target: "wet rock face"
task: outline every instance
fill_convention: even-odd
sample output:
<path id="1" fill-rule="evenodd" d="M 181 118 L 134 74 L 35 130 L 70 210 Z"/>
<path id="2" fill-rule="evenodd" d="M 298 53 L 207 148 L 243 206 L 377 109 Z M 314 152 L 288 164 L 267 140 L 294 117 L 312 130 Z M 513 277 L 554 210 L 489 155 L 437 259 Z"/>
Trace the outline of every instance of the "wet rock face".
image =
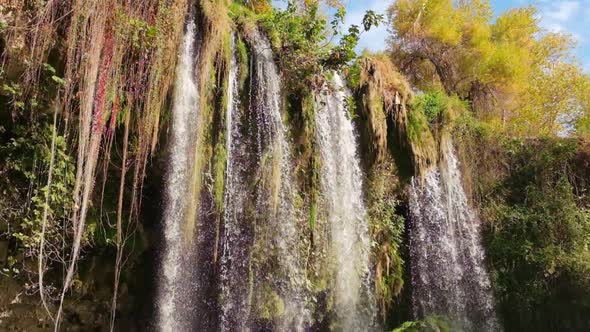
<path id="1" fill-rule="evenodd" d="M 16 280 L 6 276 L 0 276 L 0 329 L 8 331 L 42 331 L 49 330 L 50 324 L 50 319 L 40 311 L 40 306 L 38 306 L 38 298 L 34 296 L 30 296 L 26 295 L 26 289 L 20 285 Z"/>
<path id="2" fill-rule="evenodd" d="M 87 257 L 80 264 L 76 285 L 69 294 L 64 303 L 64 318 L 61 325 L 63 331 L 108 331 L 110 327 L 110 315 L 112 296 L 112 286 L 113 260 L 108 251 L 101 255 Z M 0 274 L 0 331 L 24 331 L 28 332 L 45 331 L 53 331 L 54 326 L 52 321 L 41 304 L 38 292 L 31 285 L 35 280 L 21 274 L 17 276 L 7 276 Z M 155 259 L 149 253 L 139 259 L 128 262 L 126 266 L 125 278 L 120 282 L 118 295 L 116 331 L 147 331 L 149 326 L 151 313 L 148 300 L 154 295 L 150 284 L 153 273 L 149 263 Z M 49 297 L 48 306 L 53 315 L 56 311 L 58 303 L 55 290 L 54 295 Z M 59 284 L 53 281 L 54 276 L 46 275 L 46 288 Z"/>
<path id="3" fill-rule="evenodd" d="M 0 279 L 0 330 L 5 331 L 25 331 L 29 332 L 42 331 L 53 331 L 53 323 L 41 305 L 39 305 L 39 297 L 33 290 L 28 288 L 26 284 L 23 286 L 17 280 L 3 275 Z M 108 325 L 108 308 L 103 305 L 108 302 L 76 298 L 65 303 L 65 318 L 62 326 L 68 331 L 92 331 L 96 330 L 107 329 Z M 56 309 L 50 305 L 50 310 Z"/>

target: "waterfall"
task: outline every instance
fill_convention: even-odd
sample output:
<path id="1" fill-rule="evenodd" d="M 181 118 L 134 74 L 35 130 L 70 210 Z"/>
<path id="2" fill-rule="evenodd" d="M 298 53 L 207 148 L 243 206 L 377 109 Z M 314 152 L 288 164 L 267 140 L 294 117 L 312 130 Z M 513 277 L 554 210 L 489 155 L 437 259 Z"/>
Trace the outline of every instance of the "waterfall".
<path id="1" fill-rule="evenodd" d="M 196 27 L 193 21 L 189 19 L 180 50 L 172 112 L 172 120 L 170 136 L 168 146 L 168 168 L 165 176 L 164 209 L 164 242 L 162 250 L 162 271 L 159 278 L 157 309 L 159 330 L 164 331 L 188 330 L 194 299 L 194 289 L 186 279 L 190 277 L 191 271 L 184 271 L 192 266 L 187 260 L 192 256 L 184 252 L 182 242 L 182 225 L 192 204 L 187 200 L 191 175 L 191 166 L 194 159 L 194 147 L 195 142 L 199 96 L 196 79 L 195 64 Z"/>
<path id="2" fill-rule="evenodd" d="M 498 331 L 500 327 L 495 315 L 490 281 L 484 265 L 484 253 L 479 234 L 479 220 L 469 204 L 461 182 L 459 163 L 450 140 L 445 140 L 443 147 L 444 160 L 440 164 L 439 169 L 430 170 L 421 178 L 414 178 L 410 191 L 410 212 L 411 216 L 410 239 L 411 273 L 413 292 L 412 304 L 414 313 L 418 318 L 433 315 L 442 315 L 448 317 L 459 325 L 456 329 L 470 331 Z"/>
<path id="3" fill-rule="evenodd" d="M 226 184 L 224 207 L 220 280 L 221 293 L 220 300 L 221 312 L 220 331 L 242 331 L 262 329 L 265 323 L 257 321 L 260 317 L 259 307 L 277 306 L 284 307 L 277 317 L 270 317 L 277 330 L 302 330 L 309 321 L 304 294 L 305 275 L 300 255 L 301 249 L 300 233 L 297 226 L 293 206 L 293 183 L 290 144 L 282 116 L 280 79 L 269 43 L 263 35 L 256 31 L 256 38 L 252 38 L 252 61 L 250 71 L 250 90 L 248 108 L 244 109 L 240 103 L 238 81 L 239 75 L 233 40 L 228 89 L 228 106 L 226 110 L 227 153 Z M 280 298 L 280 303 L 265 303 L 270 299 Z"/>
<path id="4" fill-rule="evenodd" d="M 246 331 L 249 316 L 248 289 L 250 234 L 249 228 L 243 217 L 243 212 L 246 207 L 246 201 L 250 198 L 249 194 L 247 168 L 244 161 L 249 158 L 245 149 L 246 141 L 242 134 L 245 121 L 244 116 L 240 111 L 238 79 L 238 67 L 235 52 L 235 37 L 231 39 L 231 58 L 227 90 L 226 129 L 226 140 L 227 162 L 226 168 L 223 224 L 224 228 L 222 243 L 221 266 L 221 310 L 220 331 Z"/>
<path id="5" fill-rule="evenodd" d="M 370 268 L 369 261 L 370 241 L 368 229 L 366 208 L 363 201 L 363 180 L 357 148 L 357 139 L 352 122 L 348 115 L 348 99 L 350 95 L 338 73 L 334 75 L 331 92 L 327 87 L 316 100 L 316 134 L 321 157 L 321 184 L 323 201 L 327 214 L 330 236 L 331 256 L 335 263 L 335 280 L 334 291 L 337 322 L 341 329 L 348 331 L 365 331 L 369 329 L 374 311 L 374 305 L 370 290 Z"/>
<path id="6" fill-rule="evenodd" d="M 305 294 L 306 280 L 304 265 L 301 255 L 302 249 L 299 228 L 295 217 L 293 203 L 295 186 L 293 182 L 290 144 L 287 131 L 281 115 L 281 82 L 269 41 L 259 31 L 254 31 L 252 50 L 253 58 L 252 82 L 254 87 L 251 97 L 251 110 L 255 115 L 257 148 L 261 181 L 258 193 L 257 208 L 260 224 L 256 225 L 255 235 L 259 250 L 264 250 L 264 255 L 275 255 L 277 267 L 274 271 L 257 271 L 256 281 L 269 280 L 270 284 L 263 286 L 261 282 L 254 286 L 259 290 L 266 286 L 276 292 L 282 300 L 284 305 L 281 330 L 301 331 L 309 320 L 309 314 L 306 307 L 306 298 Z"/>

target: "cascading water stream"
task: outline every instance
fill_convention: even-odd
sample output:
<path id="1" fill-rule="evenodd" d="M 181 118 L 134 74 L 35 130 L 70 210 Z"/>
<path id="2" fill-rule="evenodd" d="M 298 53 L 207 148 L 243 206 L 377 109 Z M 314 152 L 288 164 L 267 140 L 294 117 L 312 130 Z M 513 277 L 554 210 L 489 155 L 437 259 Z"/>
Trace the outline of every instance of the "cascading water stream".
<path id="1" fill-rule="evenodd" d="M 195 69 L 196 26 L 192 19 L 189 19 L 180 51 L 172 111 L 172 122 L 169 143 L 169 164 L 166 175 L 164 210 L 164 244 L 162 250 L 162 270 L 159 280 L 157 307 L 158 315 L 158 329 L 162 331 L 174 331 L 187 330 L 191 315 L 194 290 L 187 278 L 192 274 L 184 269 L 190 269 L 191 263 L 186 261 L 190 257 L 183 248 L 181 229 L 192 203 L 187 201 L 191 174 L 191 166 L 194 159 L 194 144 L 196 133 L 199 99 Z"/>
<path id="2" fill-rule="evenodd" d="M 250 198 L 247 177 L 247 168 L 243 161 L 249 157 L 245 148 L 245 137 L 241 134 L 245 123 L 245 117 L 240 111 L 238 79 L 238 68 L 234 46 L 236 37 L 232 37 L 231 48 L 232 55 L 230 65 L 227 92 L 228 105 L 226 111 L 226 146 L 227 156 L 223 222 L 224 228 L 222 243 L 221 270 L 221 310 L 220 331 L 242 331 L 247 330 L 250 306 L 248 290 L 250 232 L 243 217 L 243 212 L 246 206 L 246 200 Z"/>
<path id="3" fill-rule="evenodd" d="M 238 67 L 234 53 L 230 66 L 228 90 L 228 107 L 226 111 L 227 153 L 226 183 L 225 188 L 220 281 L 221 295 L 220 302 L 221 308 L 220 331 L 245 331 L 257 328 L 253 307 L 259 308 L 268 304 L 262 303 L 270 296 L 278 296 L 284 308 L 280 317 L 274 317 L 277 330 L 302 330 L 309 320 L 303 291 L 305 287 L 305 275 L 300 257 L 300 234 L 297 227 L 292 202 L 291 152 L 286 128 L 283 123 L 281 112 L 281 89 L 279 76 L 268 40 L 256 31 L 252 46 L 252 60 L 249 109 L 243 110 L 240 106 L 238 83 Z"/>
<path id="4" fill-rule="evenodd" d="M 259 31 L 254 31 L 252 50 L 253 54 L 253 74 L 252 80 L 254 88 L 251 112 L 255 113 L 257 132 L 257 150 L 260 163 L 258 169 L 271 176 L 265 178 L 259 189 L 257 207 L 259 219 L 266 222 L 266 230 L 273 233 L 271 237 L 268 250 L 276 254 L 278 267 L 276 271 L 264 273 L 258 277 L 272 280 L 272 287 L 278 292 L 284 303 L 284 312 L 280 330 L 301 331 L 310 320 L 305 296 L 306 278 L 301 255 L 301 238 L 294 213 L 293 200 L 293 191 L 295 187 L 293 183 L 290 145 L 287 138 L 287 131 L 281 115 L 281 88 L 280 79 L 269 41 Z"/>
<path id="5" fill-rule="evenodd" d="M 321 95 L 316 98 L 316 135 L 321 156 L 321 183 L 323 202 L 326 210 L 331 238 L 331 256 L 335 263 L 335 283 L 334 290 L 337 324 L 340 329 L 347 331 L 366 331 L 370 329 L 374 312 L 374 303 L 369 280 L 370 274 L 369 254 L 370 248 L 366 208 L 363 201 L 363 180 L 357 148 L 357 139 L 351 119 L 347 115 L 349 94 L 340 75 L 335 74 L 332 83 L 332 89 L 325 88 Z"/>
<path id="6" fill-rule="evenodd" d="M 484 251 L 480 242 L 479 221 L 469 204 L 461 182 L 459 163 L 450 140 L 446 140 L 443 145 L 444 160 L 440 164 L 439 169 L 430 170 L 421 178 L 414 178 L 410 191 L 410 211 L 411 217 L 410 240 L 411 269 L 413 293 L 412 303 L 414 314 L 418 318 L 434 315 L 442 315 L 448 317 L 457 325 L 455 329 L 469 331 L 497 331 L 501 329 L 495 314 L 491 285 L 484 263 Z"/>

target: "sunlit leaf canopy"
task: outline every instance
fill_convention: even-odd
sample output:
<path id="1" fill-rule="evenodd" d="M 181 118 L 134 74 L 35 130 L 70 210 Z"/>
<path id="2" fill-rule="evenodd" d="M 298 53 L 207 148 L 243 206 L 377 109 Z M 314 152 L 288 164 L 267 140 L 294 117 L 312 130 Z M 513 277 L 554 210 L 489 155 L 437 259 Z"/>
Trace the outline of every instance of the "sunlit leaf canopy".
<path id="1" fill-rule="evenodd" d="M 422 90 L 442 89 L 448 94 L 455 94 L 471 102 L 472 108 L 482 119 L 495 126 L 520 134 L 555 134 L 574 131 L 583 134 L 588 115 L 589 79 L 573 55 L 574 40 L 569 35 L 545 31 L 540 26 L 535 7 L 528 7 L 512 9 L 494 18 L 489 1 L 481 0 L 468 1 L 434 0 L 423 1 L 399 0 L 390 7 L 389 16 L 393 33 L 389 41 L 391 58 L 410 79 L 416 88 Z"/>

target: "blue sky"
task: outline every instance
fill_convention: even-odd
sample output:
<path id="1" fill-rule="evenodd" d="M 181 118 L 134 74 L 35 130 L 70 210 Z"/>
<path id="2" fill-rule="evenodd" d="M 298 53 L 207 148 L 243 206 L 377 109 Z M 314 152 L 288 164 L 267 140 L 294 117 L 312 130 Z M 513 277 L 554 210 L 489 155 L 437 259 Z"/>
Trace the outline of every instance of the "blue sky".
<path id="1" fill-rule="evenodd" d="M 534 5 L 538 8 L 539 21 L 542 28 L 549 31 L 555 31 L 568 33 L 572 35 L 577 43 L 575 54 L 587 72 L 590 73 L 590 0 L 516 0 L 512 1 L 502 0 L 491 0 L 492 7 L 496 15 L 512 8 Z M 390 4 L 396 0 L 343 0 L 347 7 L 348 14 L 346 20 L 346 25 L 355 24 L 360 25 L 366 10 L 373 10 L 379 13 L 385 13 Z M 363 35 L 359 44 L 359 51 L 366 48 L 376 52 L 386 49 L 386 39 L 388 35 L 387 27 L 383 25 Z M 274 0 L 275 3 L 283 3 L 287 0 Z"/>

